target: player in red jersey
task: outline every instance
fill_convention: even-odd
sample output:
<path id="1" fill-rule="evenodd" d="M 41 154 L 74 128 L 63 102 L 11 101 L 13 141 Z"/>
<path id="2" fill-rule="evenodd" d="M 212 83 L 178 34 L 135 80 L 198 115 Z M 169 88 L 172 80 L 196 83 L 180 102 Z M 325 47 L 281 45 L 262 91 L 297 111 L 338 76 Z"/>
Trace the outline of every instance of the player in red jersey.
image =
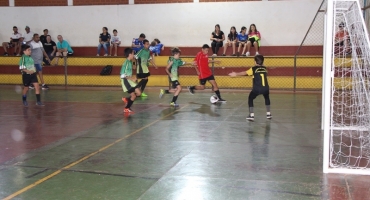
<path id="1" fill-rule="evenodd" d="M 218 102 L 226 102 L 226 100 L 222 99 L 220 93 L 219 89 L 216 82 L 211 70 L 209 66 L 209 63 L 220 63 L 220 61 L 213 60 L 209 60 L 208 57 L 209 45 L 205 43 L 202 47 L 202 51 L 197 54 L 194 60 L 194 63 L 196 71 L 199 76 L 200 85 L 196 86 L 188 86 L 188 89 L 191 94 L 194 94 L 194 90 L 203 90 L 205 89 L 205 85 L 207 81 L 212 85 L 213 90 L 219 99 Z"/>

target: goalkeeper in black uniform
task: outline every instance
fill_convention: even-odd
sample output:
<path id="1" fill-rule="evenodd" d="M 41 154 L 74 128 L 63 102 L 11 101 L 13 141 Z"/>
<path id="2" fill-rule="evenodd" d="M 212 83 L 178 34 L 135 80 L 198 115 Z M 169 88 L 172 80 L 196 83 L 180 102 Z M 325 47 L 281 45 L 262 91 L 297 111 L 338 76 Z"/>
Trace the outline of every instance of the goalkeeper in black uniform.
<path id="1" fill-rule="evenodd" d="M 262 55 L 256 55 L 254 58 L 255 62 L 255 66 L 246 71 L 238 72 L 233 72 L 228 75 L 232 77 L 246 75 L 253 76 L 253 88 L 249 95 L 248 100 L 249 110 L 250 114 L 249 115 L 246 119 L 250 121 L 254 121 L 253 101 L 257 96 L 261 94 L 264 96 L 266 108 L 267 110 L 267 119 L 271 119 L 272 117 L 271 113 L 270 112 L 270 108 L 269 87 L 267 77 L 267 70 L 265 66 L 263 66 L 264 58 Z"/>

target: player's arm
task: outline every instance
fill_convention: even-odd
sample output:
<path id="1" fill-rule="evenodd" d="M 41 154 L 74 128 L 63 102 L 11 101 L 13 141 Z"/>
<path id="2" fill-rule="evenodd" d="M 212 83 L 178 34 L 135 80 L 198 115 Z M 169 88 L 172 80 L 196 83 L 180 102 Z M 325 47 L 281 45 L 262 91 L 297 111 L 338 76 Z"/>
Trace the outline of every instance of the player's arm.
<path id="1" fill-rule="evenodd" d="M 251 67 L 249 70 L 240 72 L 233 72 L 229 73 L 229 76 L 234 77 L 238 76 L 242 76 L 249 75 L 249 76 L 253 75 L 253 72 Z"/>
<path id="2" fill-rule="evenodd" d="M 45 48 L 41 48 L 43 55 L 46 60 L 50 61 L 50 60 L 44 49 Z"/>
<path id="3" fill-rule="evenodd" d="M 173 61 L 170 61 L 166 67 L 166 69 L 165 69 L 167 74 L 171 77 L 172 77 L 172 75 L 169 70 L 173 63 Z"/>
<path id="4" fill-rule="evenodd" d="M 158 68 L 155 63 L 154 60 L 154 56 L 153 54 L 150 58 L 149 62 L 156 68 L 154 69 L 158 69 Z"/>

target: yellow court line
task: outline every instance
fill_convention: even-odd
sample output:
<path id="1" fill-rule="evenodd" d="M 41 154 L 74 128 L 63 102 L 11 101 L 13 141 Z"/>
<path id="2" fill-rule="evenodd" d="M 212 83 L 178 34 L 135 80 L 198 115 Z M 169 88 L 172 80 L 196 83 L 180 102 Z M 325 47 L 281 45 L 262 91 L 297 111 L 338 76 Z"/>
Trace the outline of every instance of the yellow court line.
<path id="1" fill-rule="evenodd" d="M 128 135 L 125 136 L 103 147 L 98 150 L 83 157 L 78 160 L 67 165 L 62 168 L 43 178 L 23 188 L 4 198 L 3 200 L 9 200 L 23 193 L 49 179 L 57 175 L 62 172 L 62 171 L 70 168 L 95 155 L 103 151 L 129 137 L 147 128 L 156 123 L 182 109 L 190 105 L 187 104 L 179 109 L 176 110 L 162 117 L 161 118 L 150 123 L 145 126 L 138 129 Z"/>

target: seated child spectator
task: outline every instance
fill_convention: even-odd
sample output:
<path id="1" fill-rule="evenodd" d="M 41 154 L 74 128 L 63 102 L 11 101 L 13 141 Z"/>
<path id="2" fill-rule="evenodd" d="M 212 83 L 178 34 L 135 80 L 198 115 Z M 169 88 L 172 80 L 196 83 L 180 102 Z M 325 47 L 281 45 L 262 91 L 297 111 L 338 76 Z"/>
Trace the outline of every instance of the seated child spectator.
<path id="1" fill-rule="evenodd" d="M 228 35 L 227 41 L 224 46 L 224 51 L 222 55 L 222 56 L 226 56 L 226 53 L 228 46 L 232 46 L 233 50 L 233 54 L 230 56 L 234 56 L 236 55 L 235 52 L 236 45 L 237 39 L 237 35 L 238 35 L 236 31 L 236 29 L 233 25 L 230 30 L 230 33 Z"/>
<path id="2" fill-rule="evenodd" d="M 250 54 L 250 46 L 255 47 L 255 51 L 256 51 L 255 55 L 257 55 L 259 54 L 258 50 L 259 51 L 261 37 L 260 33 L 257 29 L 255 24 L 251 24 L 250 27 L 248 35 L 247 50 L 246 56 L 249 56 Z"/>
<path id="3" fill-rule="evenodd" d="M 4 51 L 4 56 L 8 56 L 8 53 L 7 48 L 11 48 L 14 47 L 14 51 L 13 55 L 17 55 L 18 56 L 20 55 L 22 39 L 22 34 L 18 32 L 18 28 L 15 26 L 13 26 L 13 32 L 10 38 L 10 42 L 3 42 L 2 44 Z"/>
<path id="4" fill-rule="evenodd" d="M 100 34 L 99 39 L 99 43 L 97 51 L 97 56 L 101 55 L 100 54 L 101 47 L 103 47 L 105 52 L 104 56 L 108 56 L 108 47 L 110 46 L 110 42 L 111 36 L 108 32 L 108 28 L 107 27 L 103 27 L 102 29 L 103 33 Z"/>
<path id="5" fill-rule="evenodd" d="M 245 53 L 248 36 L 246 33 L 246 28 L 244 25 L 241 29 L 241 30 L 237 37 L 237 43 L 238 49 L 237 56 L 240 56 L 240 50 L 242 46 L 244 47 L 242 51 L 242 54 L 241 55 L 245 56 L 244 51 Z"/>
<path id="6" fill-rule="evenodd" d="M 152 53 L 154 55 L 159 56 L 161 52 L 162 51 L 164 50 L 164 46 L 160 41 L 160 40 L 156 38 L 151 44 L 151 47 L 150 45 L 149 49 Z"/>
<path id="7" fill-rule="evenodd" d="M 133 38 L 132 44 L 131 46 L 132 48 L 135 52 L 136 53 L 140 51 L 144 46 L 143 41 L 146 37 L 144 33 L 141 33 L 139 37 L 140 38 Z"/>
<path id="8" fill-rule="evenodd" d="M 117 50 L 120 44 L 121 44 L 121 40 L 119 36 L 118 35 L 117 36 L 118 32 L 115 28 L 113 31 L 113 36 L 111 38 L 110 53 L 110 57 L 112 54 L 112 50 L 113 46 L 115 50 L 114 56 L 117 56 Z"/>
<path id="9" fill-rule="evenodd" d="M 342 22 L 341 22 L 338 27 L 339 27 L 339 31 L 335 33 L 335 52 L 338 53 L 342 53 L 343 51 L 347 54 L 351 52 L 350 45 L 349 35 L 347 31 L 345 29 L 345 24 Z"/>

